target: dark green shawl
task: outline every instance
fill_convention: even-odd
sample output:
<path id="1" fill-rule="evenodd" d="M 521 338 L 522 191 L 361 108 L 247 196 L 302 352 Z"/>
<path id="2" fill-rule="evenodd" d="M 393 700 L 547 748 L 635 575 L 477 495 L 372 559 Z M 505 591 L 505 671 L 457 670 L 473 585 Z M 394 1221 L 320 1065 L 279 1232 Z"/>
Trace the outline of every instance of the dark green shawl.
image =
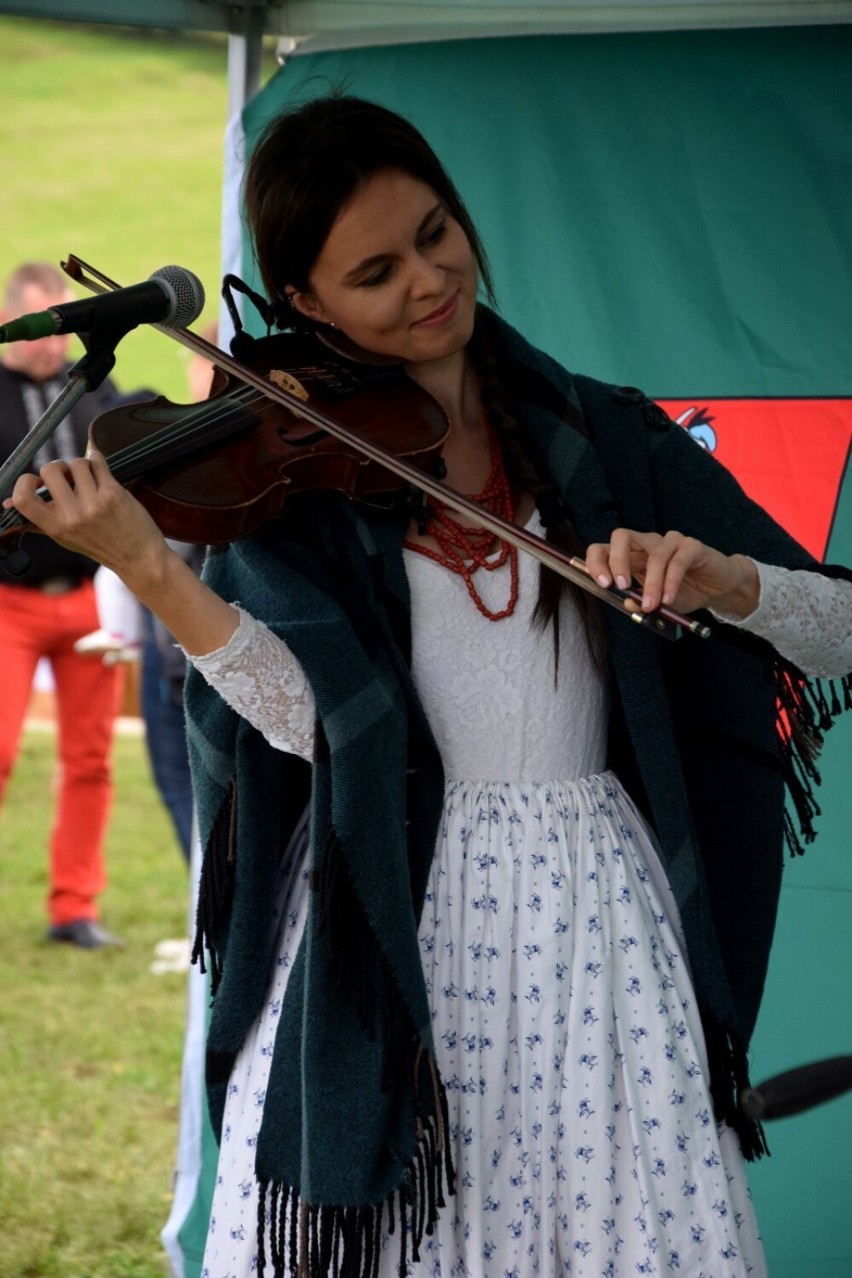
<path id="1" fill-rule="evenodd" d="M 187 685 L 188 730 L 201 835 L 205 848 L 198 930 L 210 951 L 215 991 L 208 1042 L 208 1088 L 214 1125 L 220 1124 L 230 1068 L 263 1002 L 274 949 L 273 909 L 280 856 L 310 795 L 312 891 L 307 931 L 290 977 L 276 1042 L 257 1153 L 262 1212 L 271 1210 L 273 1245 L 259 1261 L 281 1275 L 291 1260 L 277 1240 L 285 1236 L 310 1273 L 328 1273 L 332 1254 L 341 1247 L 355 1275 L 372 1275 L 385 1211 L 404 1216 L 415 1250 L 442 1203 L 442 1181 L 453 1174 L 444 1137 L 447 1107 L 433 1057 L 429 1014 L 416 935 L 442 802 L 441 763 L 408 672 L 408 593 L 401 552 L 405 515 L 369 511 L 330 494 L 293 502 L 285 521 L 209 559 L 205 577 L 225 599 L 238 601 L 285 640 L 307 672 L 318 706 L 314 768 L 272 749 L 192 672 Z M 813 750 L 840 704 L 829 704 L 761 642 L 716 624 L 712 640 L 669 643 L 604 609 L 613 679 L 612 763 L 654 827 L 681 915 L 707 1038 L 716 1111 L 738 1128 L 747 1157 L 760 1153 L 763 1137 L 737 1111 L 736 1095 L 746 1082 L 746 1050 L 758 1009 L 775 918 L 783 855 L 785 780 L 794 794 L 805 838 L 811 838 Z M 538 457 L 557 485 L 564 510 L 585 543 L 607 540 L 615 526 L 680 530 L 728 552 L 746 552 L 763 562 L 814 569 L 812 558 L 744 495 L 730 475 L 639 393 L 571 376 L 492 316 L 502 370 Z M 786 737 L 778 732 L 778 693 L 784 696 Z"/>

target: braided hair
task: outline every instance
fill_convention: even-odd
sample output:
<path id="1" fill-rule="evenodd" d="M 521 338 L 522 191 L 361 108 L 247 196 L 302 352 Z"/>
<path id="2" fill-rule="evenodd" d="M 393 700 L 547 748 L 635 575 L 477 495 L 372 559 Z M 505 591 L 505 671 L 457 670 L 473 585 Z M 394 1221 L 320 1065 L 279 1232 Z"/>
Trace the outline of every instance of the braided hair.
<path id="1" fill-rule="evenodd" d="M 471 357 L 481 376 L 483 406 L 501 444 L 509 480 L 516 490 L 531 492 L 546 529 L 546 540 L 557 549 L 573 556 L 584 557 L 585 547 L 560 505 L 555 483 L 541 472 L 528 445 L 518 414 L 501 373 L 489 322 L 489 312 L 479 307 L 475 330 L 469 349 Z M 583 621 L 591 652 L 597 666 L 602 668 L 605 651 L 605 631 L 597 599 L 548 566 L 541 564 L 538 596 L 533 618 L 541 627 L 552 624 L 558 672 L 559 635 L 559 603 L 566 590 L 573 597 Z"/>

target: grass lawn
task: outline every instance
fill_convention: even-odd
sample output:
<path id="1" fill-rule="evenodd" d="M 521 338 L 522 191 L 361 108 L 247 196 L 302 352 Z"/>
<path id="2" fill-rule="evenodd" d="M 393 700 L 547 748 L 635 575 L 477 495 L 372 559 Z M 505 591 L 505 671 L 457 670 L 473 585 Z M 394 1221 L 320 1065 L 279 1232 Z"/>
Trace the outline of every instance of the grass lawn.
<path id="1" fill-rule="evenodd" d="M 123 735 L 116 743 L 117 790 L 108 848 L 110 887 L 103 900 L 104 922 L 128 942 L 123 951 L 82 952 L 44 942 L 47 838 L 52 808 L 53 738 L 29 731 L 0 818 L 3 877 L 0 911 L 2 1093 L 0 1099 L 0 1277 L 9 1278 L 163 1278 L 168 1269 L 158 1234 L 169 1212 L 176 1141 L 186 976 L 151 974 L 156 942 L 186 933 L 187 874 L 166 814 L 153 787 L 141 738 Z M 198 274 L 209 298 L 200 326 L 218 315 L 220 213 L 226 107 L 226 45 L 223 39 L 0 17 L 0 75 L 3 83 L 0 284 L 20 261 L 41 257 L 57 263 L 72 251 L 124 284 L 140 281 L 165 264 L 176 263 Z M 124 391 L 144 386 L 178 401 L 187 399 L 186 351 L 151 328 L 142 328 L 121 342 L 114 378 Z"/>
<path id="2" fill-rule="evenodd" d="M 57 263 L 73 252 L 124 285 L 142 281 L 162 265 L 177 264 L 193 271 L 203 282 L 209 300 L 196 329 L 217 317 L 219 304 L 221 195 L 227 100 L 227 50 L 224 38 L 203 35 L 148 33 L 135 28 L 91 27 L 0 16 L 0 80 L 4 89 L 0 128 L 2 252 L 0 256 L 0 284 L 22 260 L 41 258 Z M 186 362 L 190 354 L 172 340 L 143 325 L 120 343 L 114 378 L 124 391 L 145 387 L 181 402 L 187 400 Z M 83 353 L 75 341 L 74 359 Z"/>
<path id="3" fill-rule="evenodd" d="M 0 819 L 0 841 L 4 869 L 0 929 L 0 966 L 4 974 L 0 1019 L 3 1082 L 0 1103 L 0 1273 L 7 1278 L 161 1278 L 168 1270 L 158 1234 L 169 1212 L 176 1141 L 186 976 L 174 973 L 156 975 L 149 971 L 157 942 L 186 934 L 187 874 L 174 835 L 152 784 L 142 738 L 120 735 L 115 748 L 116 794 L 107 852 L 110 882 L 101 907 L 105 923 L 128 943 L 123 950 L 82 951 L 45 942 L 46 845 L 52 810 L 53 733 L 28 731 Z"/>

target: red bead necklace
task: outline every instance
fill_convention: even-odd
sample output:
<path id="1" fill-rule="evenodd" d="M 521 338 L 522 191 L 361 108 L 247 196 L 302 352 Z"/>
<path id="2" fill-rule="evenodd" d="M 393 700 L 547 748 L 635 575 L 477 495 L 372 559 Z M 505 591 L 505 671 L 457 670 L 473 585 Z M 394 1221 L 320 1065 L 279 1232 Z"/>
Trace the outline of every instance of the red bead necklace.
<path id="1" fill-rule="evenodd" d="M 463 578 L 470 597 L 481 614 L 489 620 L 497 621 L 513 614 L 518 598 L 518 553 L 515 546 L 500 541 L 498 553 L 491 559 L 487 558 L 495 540 L 494 534 L 486 528 L 460 524 L 448 506 L 432 497 L 426 511 L 427 517 L 422 529 L 437 541 L 440 551 L 406 539 L 405 546 L 426 556 Z M 483 490 L 470 498 L 510 524 L 515 522 L 515 501 L 505 468 L 502 450 L 493 427 L 488 423 L 490 454 L 490 471 Z M 477 592 L 473 577 L 478 568 L 493 573 L 508 561 L 510 565 L 510 596 L 507 606 L 501 611 L 491 612 Z"/>

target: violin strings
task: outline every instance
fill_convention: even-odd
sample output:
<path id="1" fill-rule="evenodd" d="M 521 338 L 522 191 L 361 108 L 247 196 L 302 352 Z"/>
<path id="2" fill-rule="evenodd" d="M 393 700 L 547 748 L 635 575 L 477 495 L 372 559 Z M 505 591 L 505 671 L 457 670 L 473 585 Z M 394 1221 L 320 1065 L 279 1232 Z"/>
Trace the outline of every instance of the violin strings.
<path id="1" fill-rule="evenodd" d="M 110 454 L 107 460 L 114 475 L 120 480 L 132 477 L 139 472 L 139 464 L 146 462 L 168 461 L 169 457 L 164 445 L 178 446 L 182 453 L 190 451 L 185 445 L 217 442 L 217 438 L 235 432 L 239 424 L 239 417 L 234 421 L 234 414 L 265 401 L 267 397 L 247 386 L 243 391 L 225 399 L 201 407 L 190 414 L 179 426 L 169 425 Z M 220 431 L 225 425 L 230 428 L 224 432 Z"/>
<path id="2" fill-rule="evenodd" d="M 179 426 L 170 425 L 111 454 L 109 458 L 110 467 L 117 478 L 130 477 L 138 463 L 148 461 L 159 452 L 162 444 L 166 442 L 180 446 L 195 442 L 203 442 L 203 437 L 211 428 L 224 427 L 235 409 L 251 409 L 257 404 L 267 401 L 268 397 L 254 387 L 247 384 L 242 390 L 229 397 L 206 401 Z M 300 372 L 300 382 L 322 381 L 321 375 Z M 163 461 L 169 460 L 166 456 L 161 456 Z M 208 442 L 215 442 L 215 437 Z"/>
<path id="3" fill-rule="evenodd" d="M 161 447 L 164 442 L 183 443 L 191 442 L 195 437 L 203 438 L 210 428 L 224 423 L 235 410 L 250 408 L 267 398 L 250 386 L 246 386 L 225 401 L 207 401 L 190 414 L 188 421 L 179 427 L 167 426 L 144 439 L 118 450 L 107 459 L 112 472 L 119 481 L 132 477 L 138 463 L 160 454 L 160 459 L 165 461 Z M 0 513 L 0 533 L 27 522 L 16 509 L 10 509 Z"/>
<path id="4" fill-rule="evenodd" d="M 266 401 L 268 397 L 252 385 L 247 385 L 229 397 L 205 401 L 178 426 L 168 425 L 143 439 L 130 444 L 110 455 L 107 460 L 111 471 L 119 481 L 132 477 L 139 463 L 152 459 L 167 460 L 162 451 L 163 443 L 184 445 L 201 440 L 212 429 L 224 426 L 235 411 L 251 409 L 256 405 Z M 0 533 L 27 522 L 16 509 L 10 509 L 0 513 Z M 301 371 L 299 381 L 303 383 L 321 381 L 321 375 Z"/>

